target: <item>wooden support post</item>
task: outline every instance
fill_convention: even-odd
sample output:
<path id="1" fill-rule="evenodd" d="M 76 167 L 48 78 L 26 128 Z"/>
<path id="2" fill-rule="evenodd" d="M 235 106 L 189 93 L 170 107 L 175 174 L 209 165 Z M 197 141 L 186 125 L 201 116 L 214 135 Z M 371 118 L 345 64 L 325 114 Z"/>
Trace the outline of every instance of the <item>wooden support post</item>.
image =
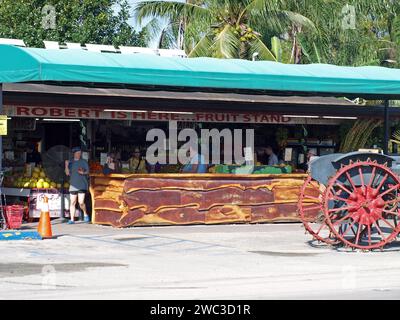
<path id="1" fill-rule="evenodd" d="M 384 139 L 383 144 L 384 142 L 383 149 L 384 154 L 388 154 L 388 147 L 390 136 L 389 138 L 390 120 L 389 110 L 390 108 L 390 104 L 389 100 L 385 100 L 384 107 Z"/>

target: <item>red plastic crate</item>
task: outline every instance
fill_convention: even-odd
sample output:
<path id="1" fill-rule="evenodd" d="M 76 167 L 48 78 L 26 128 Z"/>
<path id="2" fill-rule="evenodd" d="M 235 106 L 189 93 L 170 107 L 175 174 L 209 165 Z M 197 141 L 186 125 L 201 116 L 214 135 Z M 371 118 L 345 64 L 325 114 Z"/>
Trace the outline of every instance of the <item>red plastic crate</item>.
<path id="1" fill-rule="evenodd" d="M 7 223 L 7 227 L 10 229 L 19 229 L 21 226 L 24 213 L 24 206 L 20 205 L 8 205 L 10 206 L 5 206 L 5 210 Z"/>

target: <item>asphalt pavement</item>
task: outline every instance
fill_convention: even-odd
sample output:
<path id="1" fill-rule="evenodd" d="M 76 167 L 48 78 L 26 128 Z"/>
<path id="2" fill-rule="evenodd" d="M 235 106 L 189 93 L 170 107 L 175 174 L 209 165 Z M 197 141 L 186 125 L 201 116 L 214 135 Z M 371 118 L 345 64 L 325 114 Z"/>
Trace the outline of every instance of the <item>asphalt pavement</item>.
<path id="1" fill-rule="evenodd" d="M 396 242 L 385 251 L 361 252 L 329 247 L 311 241 L 310 236 L 305 234 L 301 224 L 293 223 L 279 224 L 140 227 L 117 229 L 111 227 L 79 223 L 70 226 L 55 219 L 53 223 L 54 239 L 13 241 L 0 241 L 0 299 L 220 299 L 400 299 L 400 243 Z M 24 229 L 35 228 L 35 224 L 27 224 Z"/>

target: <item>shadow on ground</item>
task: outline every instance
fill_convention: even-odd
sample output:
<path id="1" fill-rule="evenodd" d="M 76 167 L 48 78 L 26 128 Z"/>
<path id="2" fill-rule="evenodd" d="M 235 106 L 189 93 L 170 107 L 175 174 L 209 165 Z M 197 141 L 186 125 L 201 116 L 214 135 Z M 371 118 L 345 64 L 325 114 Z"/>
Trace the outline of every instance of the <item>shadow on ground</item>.
<path id="1" fill-rule="evenodd" d="M 52 264 L 20 263 L 0 263 L 0 278 L 9 277 L 18 277 L 30 275 L 47 273 L 52 272 L 77 272 L 86 270 L 87 268 L 118 267 L 128 267 L 124 264 L 106 263 L 100 263 L 62 263 Z"/>

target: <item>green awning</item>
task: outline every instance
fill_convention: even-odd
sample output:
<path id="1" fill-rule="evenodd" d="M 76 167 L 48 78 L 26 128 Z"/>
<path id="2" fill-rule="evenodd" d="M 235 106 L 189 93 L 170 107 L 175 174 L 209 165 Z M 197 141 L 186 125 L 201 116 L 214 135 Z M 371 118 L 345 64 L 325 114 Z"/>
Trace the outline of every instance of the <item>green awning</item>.
<path id="1" fill-rule="evenodd" d="M 245 60 L 204 58 L 174 58 L 140 54 L 99 53 L 82 50 L 73 50 L 69 49 L 55 50 L 32 48 L 23 48 L 5 45 L 0 45 L 0 83 L 37 82 L 47 82 L 52 81 L 90 83 L 139 85 L 163 87 L 198 88 L 205 88 L 231 90 L 259 90 L 278 93 L 288 92 L 312 94 L 317 93 L 336 95 L 340 94 L 366 96 L 388 96 L 400 99 L 400 70 L 380 67 L 342 67 L 322 64 L 296 65 L 265 61 L 258 61 L 254 62 Z"/>

